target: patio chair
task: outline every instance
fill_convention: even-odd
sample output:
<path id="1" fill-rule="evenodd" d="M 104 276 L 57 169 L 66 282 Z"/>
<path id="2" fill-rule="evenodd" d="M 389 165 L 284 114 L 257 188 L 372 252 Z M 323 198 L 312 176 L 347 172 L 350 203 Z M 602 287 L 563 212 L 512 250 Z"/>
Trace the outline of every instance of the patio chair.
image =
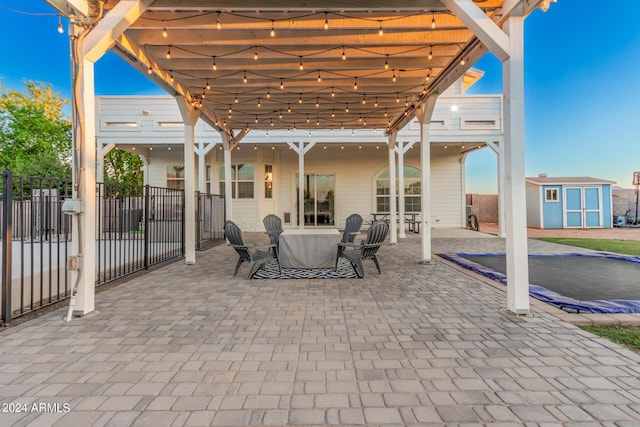
<path id="1" fill-rule="evenodd" d="M 227 220 L 224 226 L 224 234 L 229 243 L 235 250 L 239 256 L 233 276 L 236 275 L 242 263 L 249 262 L 249 271 L 247 277 L 250 280 L 256 272 L 266 263 L 271 260 L 277 260 L 277 255 L 271 254 L 271 248 L 275 249 L 275 253 L 277 254 L 277 248 L 272 244 L 263 247 L 257 246 L 251 247 L 244 243 L 241 230 L 233 221 Z M 267 250 L 260 250 L 257 248 L 266 248 Z"/>
<path id="2" fill-rule="evenodd" d="M 274 214 L 269 214 L 263 218 L 263 223 L 265 228 L 268 235 L 270 239 L 271 244 L 275 244 L 276 249 L 279 243 L 279 235 L 283 232 L 282 221 L 280 217 Z"/>
<path id="3" fill-rule="evenodd" d="M 347 217 L 345 226 L 340 243 L 353 243 L 355 238 L 359 233 L 361 227 L 363 223 L 363 218 L 359 214 L 355 213 Z M 336 263 L 340 257 L 344 249 L 343 247 L 339 245 L 337 254 Z"/>
<path id="4" fill-rule="evenodd" d="M 340 242 L 338 246 L 343 248 L 340 257 L 344 258 L 350 262 L 356 273 L 359 278 L 364 278 L 364 270 L 362 261 L 368 259 L 373 259 L 379 273 L 381 273 L 380 266 L 376 254 L 386 237 L 389 227 L 384 221 L 377 221 L 368 230 L 366 238 L 359 244 L 349 243 L 344 243 Z M 354 248 L 350 250 L 344 250 L 347 248 Z"/>

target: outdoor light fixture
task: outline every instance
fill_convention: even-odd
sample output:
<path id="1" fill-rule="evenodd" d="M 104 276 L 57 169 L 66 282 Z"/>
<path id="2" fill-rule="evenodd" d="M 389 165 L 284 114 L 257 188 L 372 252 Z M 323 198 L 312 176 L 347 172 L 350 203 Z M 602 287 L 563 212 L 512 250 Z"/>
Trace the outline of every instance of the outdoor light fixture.
<path id="1" fill-rule="evenodd" d="M 380 20 L 379 23 L 379 28 L 378 32 L 379 36 L 383 36 L 382 20 Z"/>
<path id="2" fill-rule="evenodd" d="M 216 56 L 214 56 L 211 58 L 213 59 L 212 68 L 215 72 L 217 69 L 216 60 Z"/>
<path id="3" fill-rule="evenodd" d="M 270 35 L 271 37 L 275 37 L 276 33 L 275 34 L 275 29 L 274 25 L 275 23 L 273 19 L 271 22 L 271 26 Z"/>
<path id="4" fill-rule="evenodd" d="M 388 60 L 389 55 L 387 53 L 386 58 L 384 66 L 385 70 L 388 70 L 389 67 Z"/>
<path id="5" fill-rule="evenodd" d="M 431 44 L 429 53 L 428 58 L 430 61 L 433 57 L 433 47 Z"/>
<path id="6" fill-rule="evenodd" d="M 432 12 L 432 16 L 431 27 L 433 29 L 437 28 L 436 27 L 435 12 Z"/>
<path id="7" fill-rule="evenodd" d="M 325 12 L 325 16 L 324 27 L 325 30 L 328 30 L 329 28 L 328 13 Z"/>
<path id="8" fill-rule="evenodd" d="M 164 21 L 164 25 L 162 33 L 162 35 L 165 39 L 166 38 L 168 37 L 167 28 L 166 30 L 166 25 L 167 21 L 165 19 Z M 59 22 L 59 26 L 58 30 L 61 34 L 62 33 L 61 29 L 61 25 Z"/>

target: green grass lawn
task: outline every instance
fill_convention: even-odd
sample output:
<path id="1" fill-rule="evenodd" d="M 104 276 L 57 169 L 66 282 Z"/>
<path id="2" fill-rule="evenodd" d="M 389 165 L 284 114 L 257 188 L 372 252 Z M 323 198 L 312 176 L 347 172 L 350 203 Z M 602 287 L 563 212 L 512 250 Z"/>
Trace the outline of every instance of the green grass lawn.
<path id="1" fill-rule="evenodd" d="M 590 327 L 582 327 L 582 329 L 617 343 L 621 344 L 630 349 L 640 354 L 640 327 L 600 327 L 592 326 Z"/>
<path id="2" fill-rule="evenodd" d="M 567 245 L 581 247 L 600 251 L 604 251 L 627 255 L 640 256 L 640 240 L 626 240 L 604 239 L 592 239 L 570 238 L 538 238 L 538 240 Z"/>

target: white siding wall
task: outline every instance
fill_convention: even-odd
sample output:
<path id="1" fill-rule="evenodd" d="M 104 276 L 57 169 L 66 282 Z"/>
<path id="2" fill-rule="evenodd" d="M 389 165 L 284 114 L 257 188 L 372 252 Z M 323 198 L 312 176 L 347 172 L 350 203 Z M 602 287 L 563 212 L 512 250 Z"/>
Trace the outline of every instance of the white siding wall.
<path id="1" fill-rule="evenodd" d="M 527 225 L 530 227 L 542 228 L 541 219 L 541 187 L 536 185 L 526 184 L 526 196 L 527 218 Z"/>

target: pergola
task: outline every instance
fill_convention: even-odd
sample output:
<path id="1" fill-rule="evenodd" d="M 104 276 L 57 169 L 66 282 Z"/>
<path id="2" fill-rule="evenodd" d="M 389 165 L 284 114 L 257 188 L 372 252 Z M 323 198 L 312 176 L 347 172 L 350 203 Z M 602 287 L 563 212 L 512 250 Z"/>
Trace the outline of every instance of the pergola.
<path id="1" fill-rule="evenodd" d="M 74 216 L 73 254 L 78 257 L 76 314 L 83 315 L 94 311 L 95 207 L 96 170 L 94 64 L 111 49 L 175 97 L 185 123 L 184 154 L 186 195 L 195 193 L 194 127 L 199 118 L 221 133 L 226 164 L 230 164 L 231 150 L 253 129 L 315 129 L 366 128 L 384 131 L 388 140 L 390 176 L 395 176 L 396 132 L 416 117 L 420 124 L 422 192 L 422 262 L 431 260 L 429 124 L 438 95 L 464 74 L 485 52 L 490 51 L 503 63 L 504 117 L 504 146 L 500 172 L 504 177 L 504 210 L 507 251 L 507 307 L 514 314 L 527 314 L 529 310 L 525 197 L 523 31 L 524 18 L 536 7 L 546 10 L 552 0 L 399 0 L 390 3 L 376 0 L 346 2 L 331 0 L 294 1 L 118 0 L 46 0 L 70 19 L 72 57 L 74 144 L 74 200 L 67 208 Z M 187 265 L 195 262 L 195 219 L 194 198 L 186 197 L 185 241 Z M 290 144 L 300 157 L 300 168 L 304 171 L 304 155 L 314 142 Z M 391 223 L 395 225 L 396 207 L 391 204 Z M 227 216 L 231 218 L 231 203 L 227 203 Z M 395 186 L 391 186 L 391 200 L 395 199 Z M 397 236 L 392 226 L 392 244 Z M 232 185 L 228 175 L 224 184 Z"/>

